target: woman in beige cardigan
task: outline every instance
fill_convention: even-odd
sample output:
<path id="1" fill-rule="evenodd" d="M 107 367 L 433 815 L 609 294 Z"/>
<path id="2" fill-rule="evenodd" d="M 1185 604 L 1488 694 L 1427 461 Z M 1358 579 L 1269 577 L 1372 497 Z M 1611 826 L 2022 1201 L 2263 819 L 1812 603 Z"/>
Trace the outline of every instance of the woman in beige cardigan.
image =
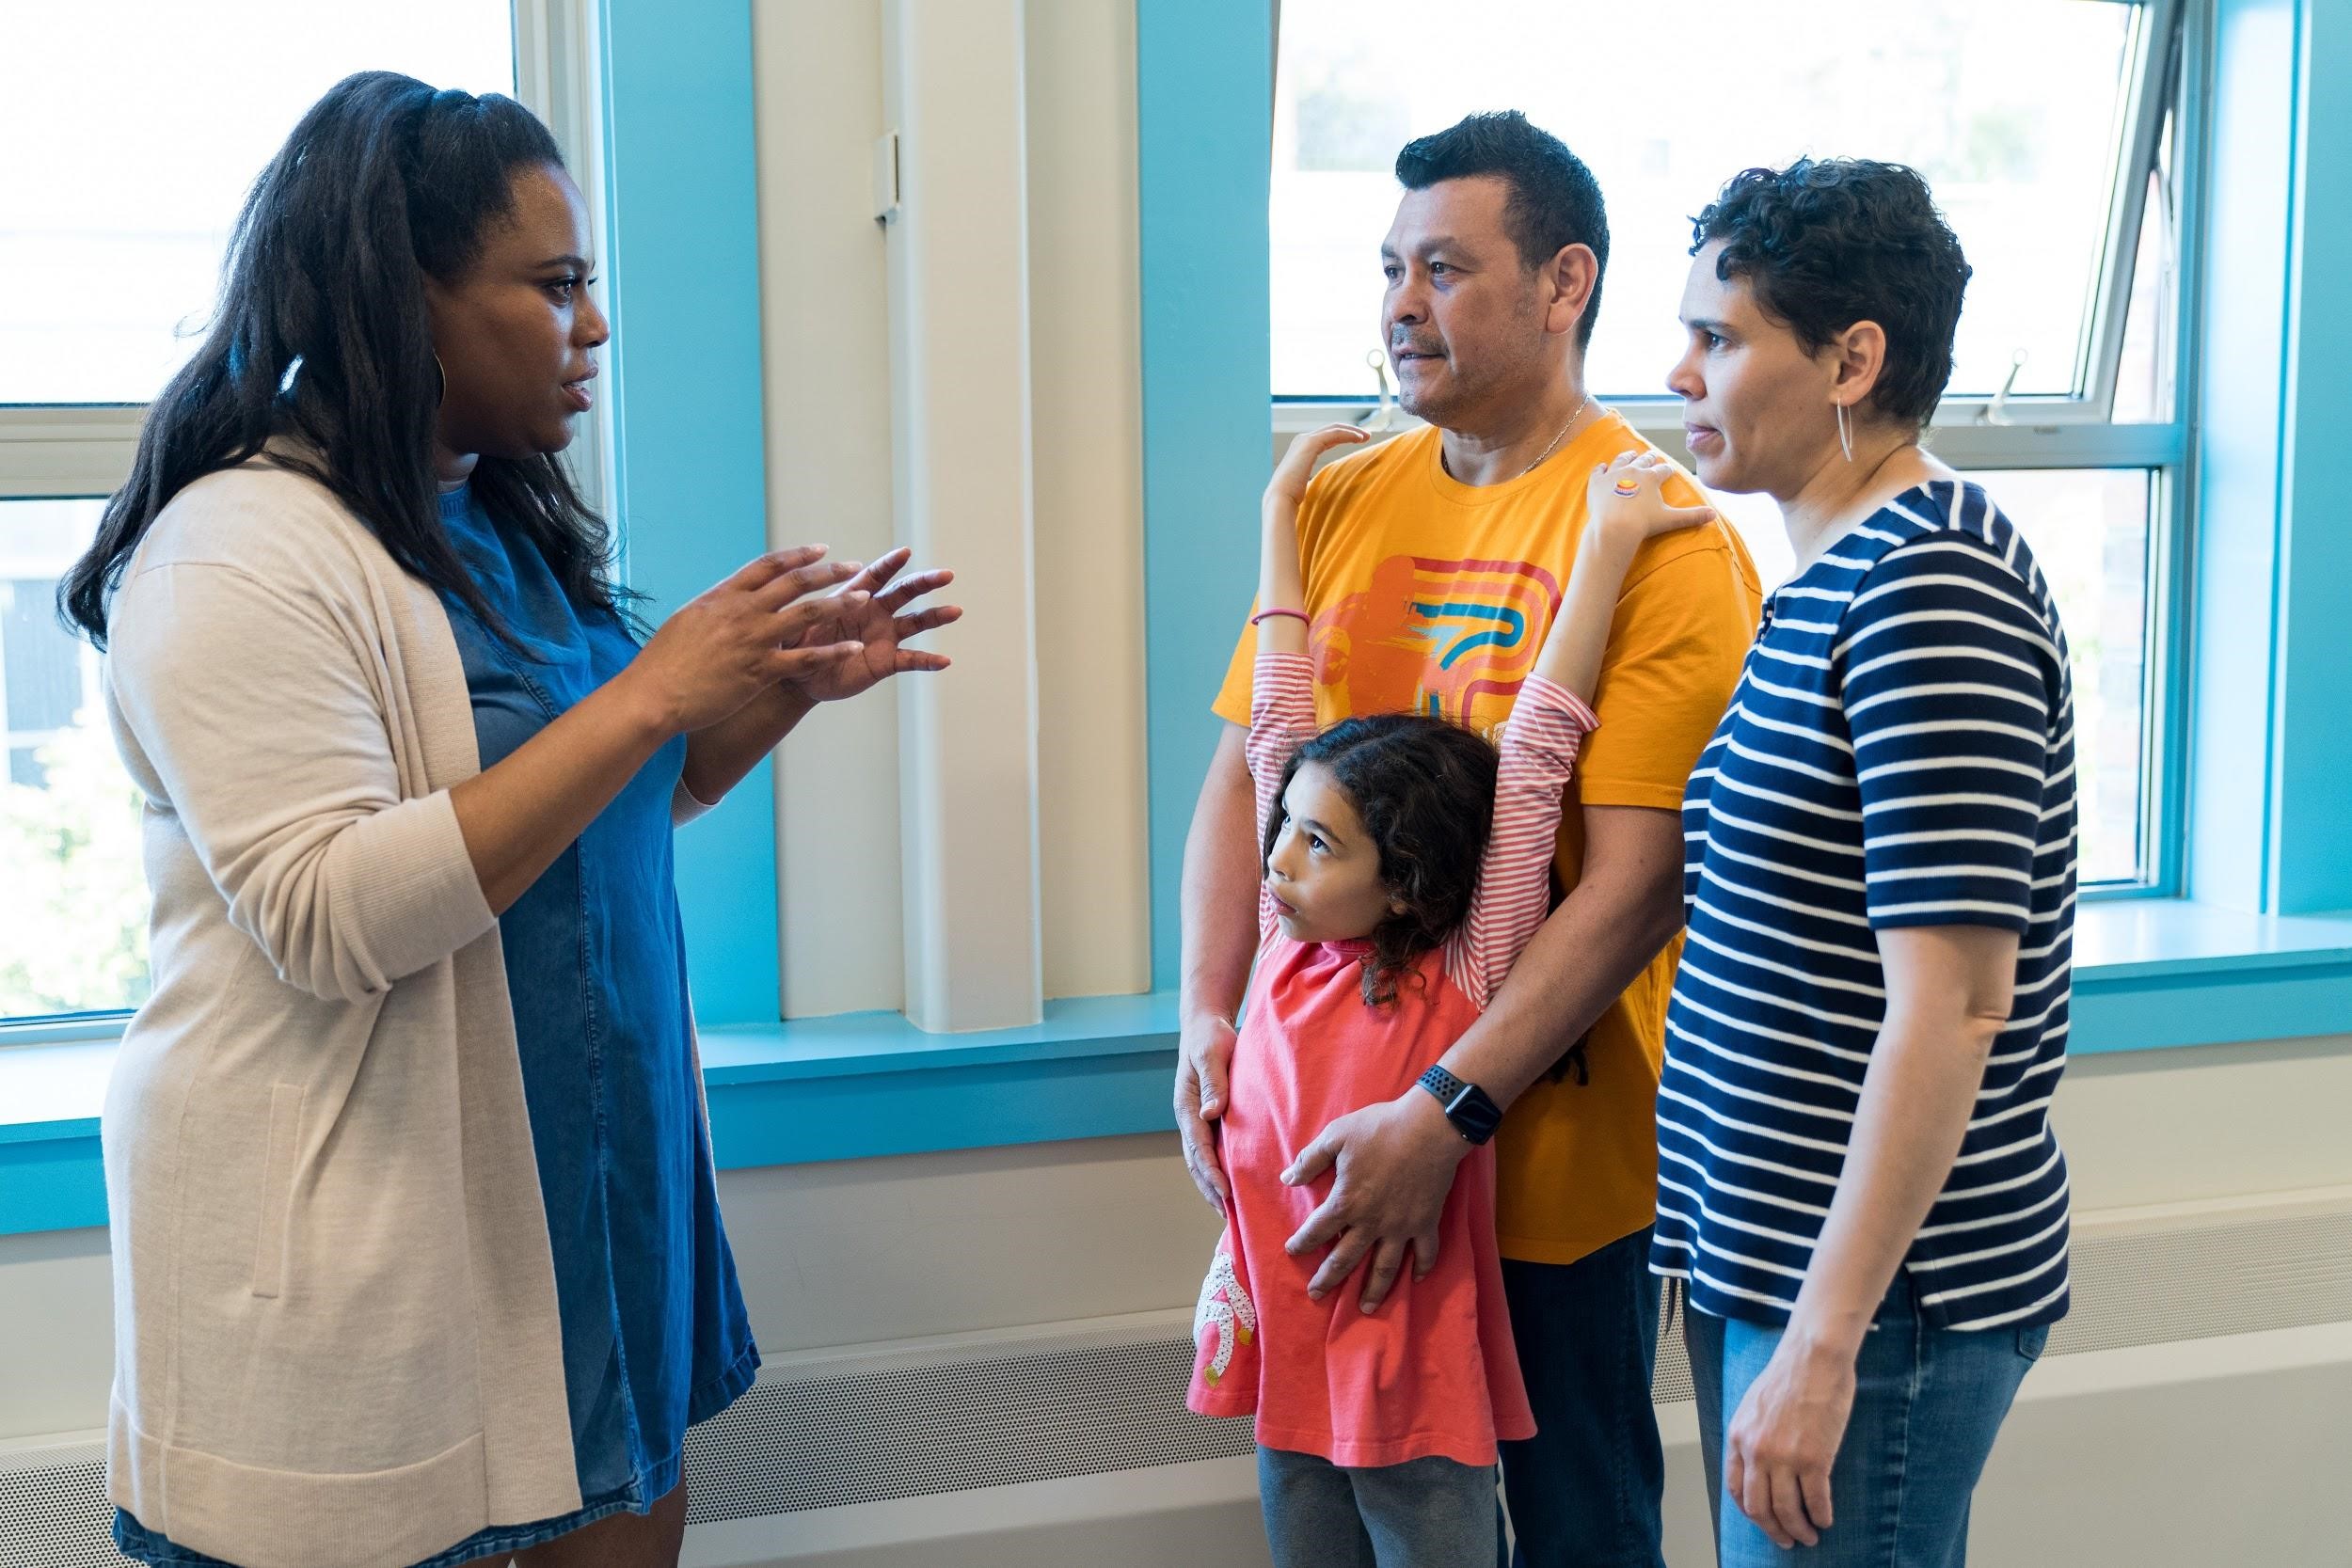
<path id="1" fill-rule="evenodd" d="M 958 612 L 915 606 L 947 573 L 903 574 L 903 551 L 862 568 L 806 547 L 755 559 L 642 638 L 609 572 L 611 537 L 553 461 L 591 401 L 607 324 L 593 300 L 584 207 L 544 128 L 517 104 L 368 72 L 330 90 L 258 182 L 238 225 L 213 332 L 151 408 L 135 471 L 65 588 L 68 612 L 108 651 L 106 694 L 117 742 L 146 796 L 154 993 L 125 1034 L 103 1119 L 119 1337 L 109 1476 L 122 1550 L 159 1568 L 426 1568 L 675 1564 L 683 1527 L 682 1434 L 747 1387 L 758 1363 L 717 1212 L 670 862 L 670 830 L 739 782 L 814 705 L 946 660 L 902 645 Z"/>

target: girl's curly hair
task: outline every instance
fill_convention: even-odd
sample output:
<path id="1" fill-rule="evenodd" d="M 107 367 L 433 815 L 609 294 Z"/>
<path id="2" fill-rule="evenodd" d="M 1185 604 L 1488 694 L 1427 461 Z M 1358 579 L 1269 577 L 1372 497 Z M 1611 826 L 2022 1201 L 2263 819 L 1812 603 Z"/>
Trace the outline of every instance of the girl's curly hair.
<path id="1" fill-rule="evenodd" d="M 1492 745 L 1466 727 L 1429 716 L 1397 713 L 1346 719 L 1297 748 L 1284 770 L 1262 847 L 1262 874 L 1287 817 L 1279 805 L 1300 766 L 1321 764 L 1351 799 L 1378 854 L 1380 881 L 1405 911 L 1384 920 L 1370 935 L 1374 949 L 1363 964 L 1363 997 L 1373 1007 L 1390 1006 L 1422 954 L 1441 944 L 1469 913 L 1491 825 L 1500 758 Z"/>

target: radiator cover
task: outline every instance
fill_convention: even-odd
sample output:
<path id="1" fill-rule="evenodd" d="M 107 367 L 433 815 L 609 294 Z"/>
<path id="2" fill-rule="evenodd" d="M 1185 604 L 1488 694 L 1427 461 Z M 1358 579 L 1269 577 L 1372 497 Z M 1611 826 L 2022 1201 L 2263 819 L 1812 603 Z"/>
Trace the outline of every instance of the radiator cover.
<path id="1" fill-rule="evenodd" d="M 688 1436 L 692 1522 L 732 1520 L 1246 1454 L 1252 1449 L 1248 1422 L 1195 1418 L 1182 1402 L 1193 1358 L 1188 1314 L 1170 1311 L 1096 1323 L 780 1357 L 729 1411 Z M 2311 1201 L 2209 1205 L 2084 1225 L 2074 1238 L 2074 1312 L 2052 1333 L 2050 1355 L 2352 1321 L 2352 1195 L 2332 1192 Z M 0 1568 L 119 1568 L 127 1561 L 111 1548 L 102 1444 L 87 1440 L 0 1448 Z M 1662 1405 L 1692 1397 L 1678 1332 L 1661 1337 L 1654 1392 Z"/>

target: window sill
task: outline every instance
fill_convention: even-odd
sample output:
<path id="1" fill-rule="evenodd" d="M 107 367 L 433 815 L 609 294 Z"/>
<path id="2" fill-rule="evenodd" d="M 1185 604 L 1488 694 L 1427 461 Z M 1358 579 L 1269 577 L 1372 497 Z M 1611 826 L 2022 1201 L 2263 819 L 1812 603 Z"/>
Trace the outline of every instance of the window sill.
<path id="1" fill-rule="evenodd" d="M 1040 1026 L 963 1036 L 927 1036 L 892 1013 L 708 1029 L 701 1042 L 715 1149 L 725 1169 L 1166 1131 L 1177 1026 L 1172 994 L 1052 1002 Z M 2248 916 L 2179 900 L 2129 899 L 2089 904 L 2078 921 L 2072 1050 L 2081 1055 L 2319 1036 L 2352 1028 L 2352 916 Z M 104 1224 L 97 1119 L 114 1051 L 111 1037 L 56 1041 L 0 1048 L 0 1234 Z"/>
<path id="2" fill-rule="evenodd" d="M 2089 1054 L 2309 1037 L 2352 1031 L 2352 913 L 2294 916 L 2254 916 L 2178 899 L 2115 899 L 2084 906 L 2077 923 L 2073 1011 L 2074 1053 Z"/>
<path id="3" fill-rule="evenodd" d="M 1037 1026 L 955 1036 L 925 1035 L 895 1013 L 866 1013 L 770 1025 L 710 1027 L 699 1038 L 718 1165 L 730 1169 L 1169 1130 L 1169 1096 L 1177 1031 L 1174 997 L 1157 994 L 1057 1001 Z M 105 1224 L 99 1121 L 119 1022 L 103 1037 L 58 1040 L 59 1026 L 49 1026 L 33 1041 L 9 1046 L 0 1030 L 0 1235 Z"/>

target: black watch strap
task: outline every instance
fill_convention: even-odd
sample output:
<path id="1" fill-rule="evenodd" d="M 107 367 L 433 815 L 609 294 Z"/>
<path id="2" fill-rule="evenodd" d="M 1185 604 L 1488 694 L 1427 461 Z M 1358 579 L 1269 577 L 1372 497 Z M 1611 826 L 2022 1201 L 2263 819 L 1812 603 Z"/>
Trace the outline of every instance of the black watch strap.
<path id="1" fill-rule="evenodd" d="M 1438 1100 L 1451 1124 L 1468 1142 L 1477 1146 L 1488 1142 L 1502 1120 L 1502 1111 L 1479 1085 L 1463 1081 L 1439 1066 L 1433 1066 L 1421 1076 L 1419 1084 Z"/>

